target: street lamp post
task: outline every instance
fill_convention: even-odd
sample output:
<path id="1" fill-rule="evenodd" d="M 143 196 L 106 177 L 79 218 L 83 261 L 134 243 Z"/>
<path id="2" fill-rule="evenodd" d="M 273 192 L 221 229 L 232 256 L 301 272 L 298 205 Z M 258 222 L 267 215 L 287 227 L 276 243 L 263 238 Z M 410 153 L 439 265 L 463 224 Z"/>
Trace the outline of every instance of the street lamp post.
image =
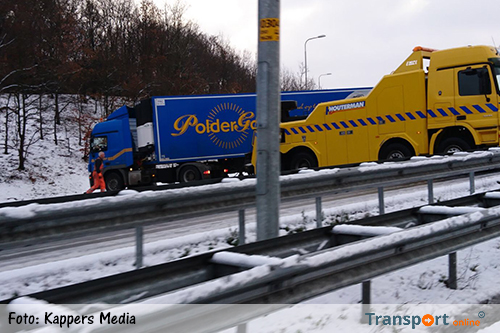
<path id="1" fill-rule="evenodd" d="M 332 75 L 332 73 L 327 73 L 319 75 L 318 82 L 318 86 L 320 90 L 321 88 L 321 77 L 324 76 Z"/>
<path id="2" fill-rule="evenodd" d="M 304 64 L 305 68 L 305 87 L 307 90 L 307 52 L 306 45 L 307 47 L 307 42 L 314 39 L 317 39 L 326 37 L 326 35 L 317 35 L 319 36 L 309 38 L 305 41 L 304 46 L 304 56 L 305 60 Z"/>

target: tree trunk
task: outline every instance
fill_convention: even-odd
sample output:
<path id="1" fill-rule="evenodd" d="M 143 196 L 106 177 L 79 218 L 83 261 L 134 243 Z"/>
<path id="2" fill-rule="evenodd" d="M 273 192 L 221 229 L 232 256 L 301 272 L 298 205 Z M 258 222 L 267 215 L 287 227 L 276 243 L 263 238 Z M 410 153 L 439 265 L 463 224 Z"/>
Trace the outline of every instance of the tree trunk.
<path id="1" fill-rule="evenodd" d="M 26 95 L 23 93 L 21 98 L 17 94 L 18 104 L 18 130 L 19 140 L 18 155 L 19 161 L 18 170 L 25 170 L 25 150 L 26 128 L 26 109 L 25 105 Z"/>
<path id="2" fill-rule="evenodd" d="M 101 111 L 101 117 L 102 119 L 106 118 L 108 114 L 109 104 L 109 97 L 107 93 L 107 91 L 103 97 L 103 103 L 104 109 L 103 107 L 104 115 Z"/>
<path id="3" fill-rule="evenodd" d="M 8 127 L 9 121 L 9 114 L 10 116 L 9 107 L 11 95 L 9 94 L 6 104 L 5 109 L 6 113 L 5 120 L 5 129 L 4 148 L 4 154 L 8 154 L 8 148 L 9 130 L 9 125 Z"/>
<path id="4" fill-rule="evenodd" d="M 39 96 L 39 125 L 40 139 L 43 140 L 44 140 L 43 129 L 43 125 L 42 108 L 42 99 L 43 95 L 41 93 Z"/>
<path id="5" fill-rule="evenodd" d="M 58 95 L 56 92 L 54 101 L 55 105 L 55 110 L 53 126 L 54 136 L 54 144 L 57 145 L 58 145 L 57 131 L 57 125 L 61 124 L 60 123 L 59 106 L 58 99 Z"/>
<path id="6" fill-rule="evenodd" d="M 59 102 L 58 104 L 59 99 L 59 95 L 57 92 L 55 95 L 55 121 L 57 125 L 60 125 L 60 115 Z"/>
<path id="7" fill-rule="evenodd" d="M 77 114 L 78 120 L 78 143 L 80 147 L 82 144 L 82 121 L 83 105 L 82 98 L 79 98 L 78 109 L 78 116 Z"/>

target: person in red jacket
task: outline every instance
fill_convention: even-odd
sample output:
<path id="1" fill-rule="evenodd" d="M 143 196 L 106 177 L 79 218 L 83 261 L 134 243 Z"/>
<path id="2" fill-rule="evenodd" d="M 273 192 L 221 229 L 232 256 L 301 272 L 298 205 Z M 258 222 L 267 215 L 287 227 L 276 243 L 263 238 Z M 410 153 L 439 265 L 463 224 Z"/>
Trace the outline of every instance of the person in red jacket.
<path id="1" fill-rule="evenodd" d="M 102 171 L 104 166 L 103 163 L 105 155 L 103 151 L 99 152 L 98 158 L 95 160 L 93 173 L 92 174 L 94 182 L 93 186 L 88 190 L 84 193 L 89 194 L 91 193 L 98 188 L 100 188 L 101 192 L 102 192 L 106 191 L 106 187 Z"/>

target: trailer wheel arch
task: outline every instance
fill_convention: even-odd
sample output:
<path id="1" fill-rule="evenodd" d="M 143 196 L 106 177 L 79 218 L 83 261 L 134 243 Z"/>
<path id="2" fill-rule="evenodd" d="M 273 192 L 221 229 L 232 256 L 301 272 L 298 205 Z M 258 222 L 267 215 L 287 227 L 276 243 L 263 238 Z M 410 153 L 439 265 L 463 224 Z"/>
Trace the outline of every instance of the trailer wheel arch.
<path id="1" fill-rule="evenodd" d="M 393 138 L 383 143 L 379 150 L 378 156 L 378 160 L 386 160 L 402 158 L 406 158 L 410 157 L 415 156 L 415 150 L 412 144 L 406 140 L 401 138 Z"/>

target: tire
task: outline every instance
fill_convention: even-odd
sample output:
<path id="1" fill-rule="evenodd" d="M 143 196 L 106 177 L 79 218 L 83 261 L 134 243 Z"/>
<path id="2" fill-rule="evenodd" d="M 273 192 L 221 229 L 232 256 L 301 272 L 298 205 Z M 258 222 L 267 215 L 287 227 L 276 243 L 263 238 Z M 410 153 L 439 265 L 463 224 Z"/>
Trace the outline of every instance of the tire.
<path id="1" fill-rule="evenodd" d="M 464 140 L 460 138 L 454 137 L 450 138 L 448 138 L 444 140 L 440 143 L 438 148 L 437 151 L 438 154 L 448 154 L 461 151 L 467 151 L 472 149 L 470 145 Z"/>
<path id="2" fill-rule="evenodd" d="M 294 170 L 302 168 L 313 168 L 318 167 L 318 163 L 316 157 L 312 153 L 304 151 L 302 151 L 295 154 L 290 158 L 289 169 L 290 170 Z"/>
<path id="3" fill-rule="evenodd" d="M 391 143 L 391 144 L 384 146 L 381 150 L 379 154 L 379 160 L 393 160 L 407 158 L 408 158 L 414 155 L 413 154 L 411 150 L 407 145 L 400 143 Z"/>
<path id="4" fill-rule="evenodd" d="M 181 168 L 179 172 L 178 178 L 180 182 L 184 183 L 199 180 L 203 179 L 202 178 L 202 176 L 198 168 L 192 165 L 188 165 Z"/>
<path id="5" fill-rule="evenodd" d="M 119 173 L 115 172 L 109 172 L 105 175 L 105 179 L 106 187 L 107 191 L 119 191 L 124 189 L 125 188 L 123 179 L 121 175 Z"/>

